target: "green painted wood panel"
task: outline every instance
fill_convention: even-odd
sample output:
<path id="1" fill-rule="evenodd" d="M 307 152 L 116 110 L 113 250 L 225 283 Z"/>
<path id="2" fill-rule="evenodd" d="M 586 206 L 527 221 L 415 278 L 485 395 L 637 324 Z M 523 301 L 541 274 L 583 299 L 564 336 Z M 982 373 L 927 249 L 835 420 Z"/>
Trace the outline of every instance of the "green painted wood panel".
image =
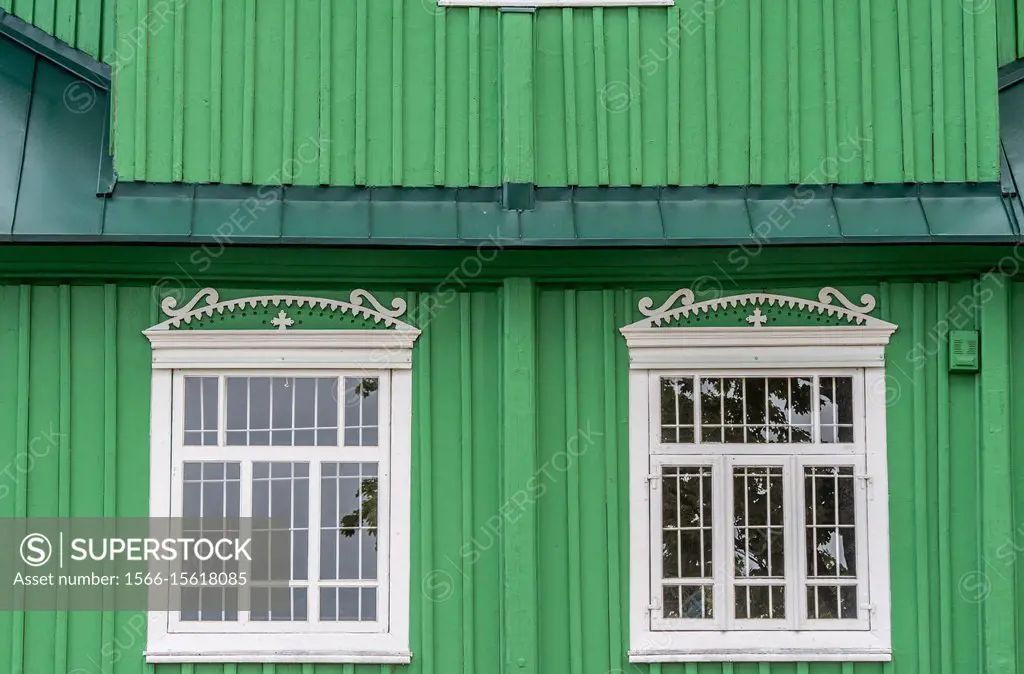
<path id="1" fill-rule="evenodd" d="M 432 0 L 361 0 L 327 4 L 306 0 L 194 0 L 172 5 L 157 29 L 132 35 L 119 62 L 113 136 L 117 171 L 123 180 L 356 185 L 486 185 L 530 181 L 543 185 L 664 185 L 997 181 L 996 4 L 980 0 L 788 0 L 766 7 L 762 1 L 679 0 L 672 8 L 568 8 L 504 14 L 494 9 L 437 8 Z M 119 42 L 146 16 L 148 1 L 118 4 Z"/>
<path id="2" fill-rule="evenodd" d="M 242 183 L 368 185 L 495 185 L 501 182 L 499 167 L 499 13 L 474 9 L 446 13 L 421 0 L 318 2 L 314 0 L 192 0 L 171 5 L 165 27 L 140 37 L 134 57 L 121 61 L 113 135 L 117 171 L 126 180 Z M 137 24 L 146 4 L 120 3 L 117 28 Z"/>
<path id="3" fill-rule="evenodd" d="M 741 262 L 694 252 L 608 254 L 545 253 L 371 253 L 350 251 L 217 253 L 213 248 L 162 252 L 180 263 L 175 277 L 151 260 L 142 271 L 116 262 L 118 253 L 145 257 L 141 249 L 67 249 L 60 281 L 34 281 L 12 264 L 0 271 L 0 515 L 128 516 L 146 513 L 148 461 L 149 346 L 139 331 L 157 321 L 156 296 L 192 292 L 194 275 L 211 279 L 226 297 L 279 289 L 342 296 L 357 283 L 381 294 L 405 293 L 423 334 L 414 354 L 412 666 L 144 665 L 142 614 L 0 612 L 0 661 L 25 674 L 324 674 L 632 672 L 658 674 L 944 674 L 1011 671 L 1024 664 L 1021 548 L 1024 464 L 1019 442 L 1024 384 L 1007 373 L 1024 366 L 1024 355 L 1008 346 L 1024 337 L 1024 285 L 998 273 L 977 281 L 986 268 L 1006 269 L 995 250 L 969 274 L 914 277 L 915 251 L 904 251 L 900 282 L 880 282 L 890 274 L 875 250 L 836 254 L 828 276 L 803 253 L 767 251 Z M 900 326 L 887 353 L 894 664 L 830 663 L 812 665 L 740 663 L 632 667 L 625 659 L 628 637 L 627 353 L 616 328 L 637 318 L 636 302 L 644 294 L 660 299 L 702 273 L 704 289 L 762 289 L 812 298 L 823 284 L 836 284 L 852 297 L 868 291 L 879 298 L 879 314 Z M 979 375 L 947 373 L 947 330 L 982 329 L 983 370 Z M 210 256 L 211 266 L 201 272 L 191 254 Z M 18 254 L 41 270 L 31 251 Z M 135 278 L 116 280 L 117 267 Z"/>
<path id="4" fill-rule="evenodd" d="M 574 10 L 573 31 L 566 32 L 564 16 L 554 11 L 537 11 L 537 183 L 544 185 L 585 184 L 752 184 L 964 181 L 997 179 L 998 169 L 994 39 L 995 13 L 992 3 L 976 3 L 966 11 L 958 0 L 783 2 L 762 11 L 760 2 L 681 0 L 670 10 L 634 9 Z"/>
<path id="5" fill-rule="evenodd" d="M 1019 0 L 996 0 L 998 65 L 1004 66 L 1020 58 L 1024 58 L 1024 3 Z M 973 6 L 979 4 L 979 0 L 971 0 L 964 6 Z M 981 4 L 985 4 L 984 0 L 980 0 Z"/>
<path id="6" fill-rule="evenodd" d="M 49 34 L 101 61 L 113 64 L 116 57 L 114 25 L 115 0 L 0 0 L 0 8 L 16 16 Z M 131 26 L 120 26 L 122 39 L 131 34 Z M 189 0 L 162 0 L 168 7 L 177 2 L 185 2 Z"/>

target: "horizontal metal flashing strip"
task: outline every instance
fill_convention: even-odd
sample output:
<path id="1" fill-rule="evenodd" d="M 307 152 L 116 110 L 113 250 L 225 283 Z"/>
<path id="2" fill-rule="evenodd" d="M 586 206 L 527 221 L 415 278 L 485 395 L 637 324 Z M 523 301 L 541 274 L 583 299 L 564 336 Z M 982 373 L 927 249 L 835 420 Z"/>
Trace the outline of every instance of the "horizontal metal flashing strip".
<path id="1" fill-rule="evenodd" d="M 110 66 L 69 45 L 16 16 L 0 8 L 0 33 L 51 62 L 65 69 L 74 75 L 104 90 L 109 90 L 111 82 L 111 70 Z"/>
<path id="2" fill-rule="evenodd" d="M 997 183 L 975 184 L 754 187 L 648 187 L 536 188 L 531 210 L 514 211 L 502 207 L 502 188 L 409 188 L 291 187 L 118 183 L 98 217 L 15 228 L 0 240 L 31 242 L 165 242 L 173 243 L 378 245 L 395 246 L 691 246 L 865 243 L 1010 242 L 1021 240 L 1018 219 Z"/>

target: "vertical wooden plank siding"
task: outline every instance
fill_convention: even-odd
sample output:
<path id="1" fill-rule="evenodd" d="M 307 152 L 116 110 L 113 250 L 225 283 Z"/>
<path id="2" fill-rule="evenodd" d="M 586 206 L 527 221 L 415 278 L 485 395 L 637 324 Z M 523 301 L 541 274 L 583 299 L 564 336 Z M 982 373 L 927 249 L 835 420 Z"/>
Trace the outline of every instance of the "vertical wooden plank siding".
<path id="1" fill-rule="evenodd" d="M 15 446 L 17 450 L 14 459 L 16 468 L 18 457 L 29 457 L 29 425 L 30 351 L 32 286 L 22 284 L 17 309 L 18 313 L 17 374 L 17 389 L 15 425 Z M 25 670 L 25 637 L 26 618 L 24 611 L 18 611 L 13 614 L 12 645 L 12 662 L 14 674 L 23 674 Z M 14 517 L 22 518 L 27 516 L 28 485 L 26 479 L 16 479 L 15 491 Z M 19 592 L 16 596 L 24 596 Z M 27 458 L 25 464 L 27 469 Z"/>
<path id="2" fill-rule="evenodd" d="M 121 3 L 118 37 L 134 45 L 129 71 L 137 76 L 133 86 L 118 86 L 113 135 L 116 167 L 123 180 L 208 182 L 218 178 L 218 164 L 243 167 L 237 181 L 353 185 L 486 185 L 535 180 L 540 185 L 786 184 L 798 180 L 896 183 L 998 179 L 997 41 L 1019 40 L 1013 27 L 1022 13 L 1015 0 L 830 0 L 824 4 L 789 0 L 769 11 L 762 1 L 736 5 L 715 0 L 684 0 L 669 8 L 548 8 L 529 13 L 482 8 L 437 8 L 431 0 L 355 1 L 349 6 L 286 0 L 268 4 L 245 0 L 237 18 L 216 20 L 220 2 L 206 0 L 177 12 L 169 29 L 138 31 L 138 25 L 153 9 L 149 0 L 137 0 L 133 18 Z M 330 134 L 331 152 L 317 170 L 289 177 L 280 170 L 311 127 Z M 835 168 L 847 142 L 862 139 L 869 143 L 861 166 Z M 245 45 L 244 76 L 220 75 L 220 63 L 237 44 Z M 296 27 L 319 26 L 309 37 L 320 58 L 305 58 L 306 40 L 297 39 Z M 17 11 L 45 19 L 44 0 L 21 0 Z M 181 58 L 180 25 L 185 24 L 186 44 L 214 45 Z M 57 26 L 66 25 L 66 0 L 57 0 Z M 214 21 L 192 21 L 188 15 L 207 16 L 208 2 Z M 82 6 L 101 8 L 101 0 L 81 0 Z M 236 8 L 224 2 L 223 11 L 236 17 Z"/>
<path id="3" fill-rule="evenodd" d="M 667 674 L 937 674 L 1014 671 L 1022 662 L 1020 537 L 1024 456 L 1010 437 L 1022 431 L 1024 383 L 1010 376 L 1024 361 L 1009 345 L 1024 338 L 1024 285 L 991 274 L 983 278 L 842 286 L 852 296 L 869 291 L 879 298 L 879 315 L 900 325 L 887 352 L 895 663 L 758 663 L 631 665 L 627 663 L 628 543 L 626 349 L 615 328 L 638 317 L 635 302 L 643 294 L 663 298 L 677 285 L 635 290 L 594 280 L 578 286 L 552 285 L 522 277 L 456 295 L 409 293 L 410 307 L 437 301 L 414 355 L 414 402 L 412 665 L 403 668 L 372 665 L 143 665 L 144 637 L 129 612 L 0 613 L 0 656 L 11 672 L 152 674 L 475 674 L 629 672 Z M 136 476 L 147 473 L 149 348 L 140 331 L 156 320 L 152 288 L 138 283 L 0 285 L 0 367 L 11 376 L 0 378 L 0 515 L 144 516 L 148 489 Z M 981 373 L 948 373 L 946 330 L 980 328 L 983 355 Z M 35 438 L 55 430 L 52 446 L 27 469 Z M 779 289 L 788 294 L 813 297 L 825 280 Z M 310 294 L 344 295 L 337 287 L 310 288 Z M 367 288 L 392 284 L 392 280 L 362 279 Z M 224 296 L 250 293 L 226 283 Z"/>
<path id="4" fill-rule="evenodd" d="M 63 518 L 71 517 L 71 457 L 69 440 L 71 428 L 71 320 L 70 287 L 62 284 L 59 289 L 59 302 L 57 320 L 59 331 L 59 411 L 57 452 L 58 468 L 56 516 Z M 54 674 L 63 674 L 68 671 L 68 634 L 69 612 L 58 612 L 56 616 Z"/>
<path id="5" fill-rule="evenodd" d="M 428 354 L 425 364 L 414 381 L 418 393 L 418 416 L 416 422 L 417 432 L 414 436 L 413 449 L 418 461 L 418 469 L 414 470 L 419 479 L 419 519 L 415 537 L 419 542 L 421 568 L 424 574 L 431 573 L 435 565 L 432 531 L 433 527 L 433 449 L 431 380 L 432 360 Z M 420 603 L 421 610 L 419 623 L 422 654 L 418 664 L 421 674 L 431 674 L 435 671 L 434 652 L 435 645 L 434 616 L 434 604 L 428 600 Z M 430 335 L 422 335 L 418 348 L 420 353 L 429 354 L 433 341 Z M 409 300 L 409 306 L 418 306 L 417 295 L 413 293 Z"/>
<path id="6" fill-rule="evenodd" d="M 978 287 L 978 296 L 982 300 L 980 317 L 981 349 L 985 359 L 980 373 L 981 419 L 980 452 L 981 461 L 980 476 L 984 521 L 980 554 L 983 566 L 1005 566 L 1001 573 L 989 573 L 989 594 L 984 602 L 983 619 L 984 634 L 983 661 L 985 671 L 1013 671 L 1017 665 L 1014 645 L 1016 638 L 1015 578 L 1008 565 L 1007 553 L 1011 554 L 1020 532 L 1014 529 L 1013 496 L 1014 480 L 1011 442 L 1010 349 L 1011 344 L 1009 302 L 1010 293 L 1008 278 L 991 273 L 982 277 Z"/>
<path id="7" fill-rule="evenodd" d="M 503 119 L 502 132 L 503 145 L 501 182 L 534 182 L 533 133 L 534 110 L 533 91 L 533 18 L 530 13 L 510 12 L 502 15 L 502 81 L 501 106 Z"/>
<path id="8" fill-rule="evenodd" d="M 935 411 L 937 430 L 936 442 L 938 455 L 937 466 L 937 486 L 938 514 L 937 531 L 939 540 L 937 561 L 939 592 L 939 633 L 940 642 L 938 674 L 953 674 L 952 654 L 953 650 L 953 637 L 951 625 L 952 593 L 953 582 L 950 571 L 951 551 L 950 531 L 952 526 L 951 510 L 953 493 L 951 487 L 951 468 L 952 464 L 950 434 L 951 426 L 950 420 L 951 398 L 949 378 L 940 374 L 948 370 L 949 356 L 947 349 L 939 349 L 937 353 L 937 391 Z M 950 303 L 950 283 L 938 282 L 935 306 L 936 317 L 948 315 Z"/>
<path id="9" fill-rule="evenodd" d="M 243 85 L 242 99 L 241 175 L 240 181 L 244 183 L 254 183 L 253 155 L 255 104 L 256 40 L 256 9 L 255 0 L 245 0 L 244 28 Z"/>
<path id="10" fill-rule="evenodd" d="M 537 517 L 531 485 L 537 480 L 536 397 L 537 380 L 535 319 L 536 311 L 536 289 L 531 279 L 511 278 L 503 285 L 502 348 L 502 442 L 501 446 L 502 490 L 501 526 L 503 562 L 503 574 L 504 669 L 505 673 L 538 674 L 537 591 Z"/>
<path id="11" fill-rule="evenodd" d="M 473 404 L 472 399 L 473 383 L 472 304 L 472 295 L 462 294 L 459 298 L 459 358 L 460 386 L 459 409 L 460 423 L 461 505 L 461 540 L 463 547 L 473 541 L 473 496 Z M 474 595 L 474 565 L 463 554 L 459 560 L 463 584 L 461 633 L 463 638 L 462 649 L 462 671 L 473 671 L 475 660 L 475 642 L 473 634 L 475 624 Z"/>

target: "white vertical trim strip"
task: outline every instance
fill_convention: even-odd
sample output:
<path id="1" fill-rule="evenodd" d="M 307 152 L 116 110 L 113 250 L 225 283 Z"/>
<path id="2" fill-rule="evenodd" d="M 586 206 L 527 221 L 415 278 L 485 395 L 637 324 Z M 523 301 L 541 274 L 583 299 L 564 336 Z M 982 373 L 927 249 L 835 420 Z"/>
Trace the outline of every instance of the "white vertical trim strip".
<path id="1" fill-rule="evenodd" d="M 153 371 L 151 379 L 151 410 L 150 455 L 150 491 L 149 512 L 151 518 L 165 518 L 171 515 L 171 490 L 172 480 L 167 478 L 173 474 L 172 465 L 172 440 L 173 416 L 181 412 L 173 407 L 173 379 L 171 371 Z M 157 643 L 164 639 L 168 632 L 168 611 L 150 611 L 147 616 L 148 638 L 151 643 Z M 158 597 L 165 602 L 169 599 L 171 590 L 168 585 Z"/>
<path id="2" fill-rule="evenodd" d="M 785 463 L 783 480 L 784 498 L 783 502 L 785 515 L 784 542 L 786 553 L 786 620 L 790 629 L 796 629 L 800 624 L 802 614 L 800 608 L 804 603 L 802 592 L 804 578 L 802 571 L 805 565 L 801 541 L 802 529 L 801 525 L 804 499 L 798 458 L 794 457 Z M 811 396 L 816 394 L 816 387 Z M 816 400 L 811 402 L 816 405 Z"/>
<path id="3" fill-rule="evenodd" d="M 650 566 L 651 544 L 649 524 L 650 502 L 648 479 L 651 470 L 649 449 L 650 443 L 651 398 L 649 394 L 651 380 L 646 371 L 631 370 L 628 375 L 629 399 L 629 496 L 630 528 L 629 538 L 631 554 L 629 615 L 631 644 L 635 644 L 651 634 L 651 619 L 646 607 L 651 598 L 651 570 Z"/>
<path id="4" fill-rule="evenodd" d="M 389 414 L 391 432 L 389 461 L 391 474 L 389 503 L 390 547 L 388 557 L 390 566 L 388 576 L 390 585 L 388 602 L 389 632 L 407 651 L 409 642 L 410 559 L 411 489 L 411 467 L 412 373 L 404 370 L 393 370 L 391 374 L 391 403 Z"/>
<path id="5" fill-rule="evenodd" d="M 308 618 L 311 623 L 320 623 L 319 607 L 320 563 L 320 539 L 322 508 L 320 501 L 321 487 L 321 461 L 311 461 L 309 474 L 310 478 L 308 493 L 309 501 L 308 528 L 309 551 L 307 561 L 308 587 L 309 587 L 307 601 Z"/>
<path id="6" fill-rule="evenodd" d="M 721 538 L 724 542 L 720 549 L 720 557 L 715 566 L 721 568 L 723 592 L 724 596 L 720 612 L 721 629 L 728 630 L 734 629 L 736 592 L 735 555 L 735 502 L 733 473 L 735 465 L 735 457 L 726 456 L 721 458 L 719 474 L 722 486 L 716 499 L 716 513 L 721 513 L 715 517 L 722 531 Z"/>
<path id="7" fill-rule="evenodd" d="M 867 486 L 869 553 L 868 569 L 870 576 L 870 601 L 875 607 L 871 617 L 871 631 L 887 642 L 891 639 L 890 594 L 890 570 L 888 489 L 887 470 L 886 425 L 887 379 L 883 368 L 867 368 L 865 372 L 864 388 L 866 451 L 866 468 L 873 481 Z"/>

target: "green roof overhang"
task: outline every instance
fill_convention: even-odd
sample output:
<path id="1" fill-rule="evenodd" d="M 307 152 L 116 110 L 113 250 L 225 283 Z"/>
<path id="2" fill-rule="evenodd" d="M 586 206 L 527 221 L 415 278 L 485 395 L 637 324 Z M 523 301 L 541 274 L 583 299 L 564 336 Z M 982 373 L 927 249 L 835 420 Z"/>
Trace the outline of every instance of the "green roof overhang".
<path id="1" fill-rule="evenodd" d="M 268 187 L 120 184 L 90 217 L 25 220 L 0 239 L 40 242 L 131 242 L 425 246 L 704 246 L 872 243 L 1002 243 L 1019 241 L 1020 231 L 1008 200 L 1003 198 L 998 185 L 895 186 L 740 188 L 609 188 L 537 189 L 532 210 L 519 211 L 503 209 L 499 188 L 412 188 Z"/>

